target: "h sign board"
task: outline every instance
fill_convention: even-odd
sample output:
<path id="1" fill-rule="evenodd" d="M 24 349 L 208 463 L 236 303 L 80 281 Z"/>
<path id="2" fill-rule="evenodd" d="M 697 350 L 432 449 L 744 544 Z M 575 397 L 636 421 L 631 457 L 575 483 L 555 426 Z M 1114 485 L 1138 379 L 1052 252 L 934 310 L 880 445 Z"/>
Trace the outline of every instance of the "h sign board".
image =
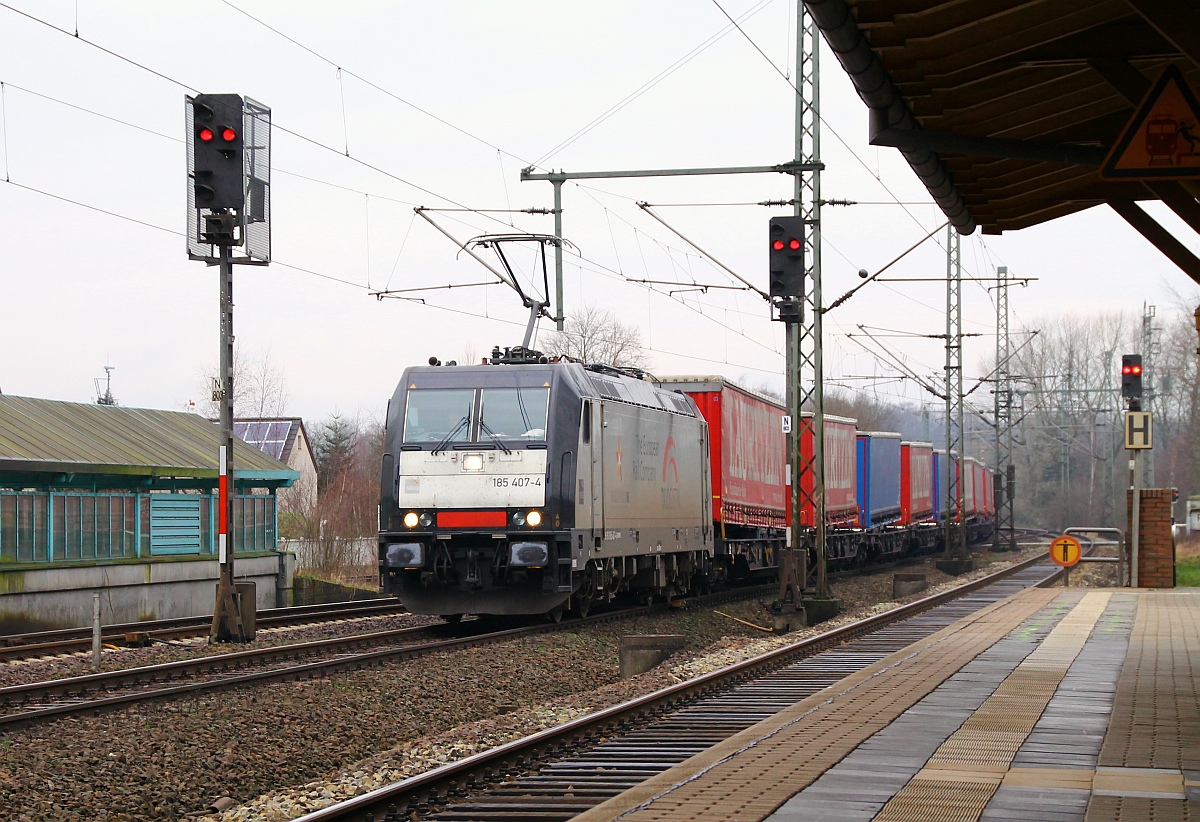
<path id="1" fill-rule="evenodd" d="M 1130 450 L 1149 449 L 1153 448 L 1152 412 L 1136 411 L 1125 411 L 1125 448 Z"/>

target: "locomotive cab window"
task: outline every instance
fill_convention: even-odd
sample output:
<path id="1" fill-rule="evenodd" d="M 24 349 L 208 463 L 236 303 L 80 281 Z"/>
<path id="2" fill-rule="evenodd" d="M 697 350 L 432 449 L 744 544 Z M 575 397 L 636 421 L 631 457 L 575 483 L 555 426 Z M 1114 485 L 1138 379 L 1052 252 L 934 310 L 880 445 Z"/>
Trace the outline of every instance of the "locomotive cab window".
<path id="1" fill-rule="evenodd" d="M 523 387 L 518 388 L 486 388 L 482 389 L 479 441 L 485 441 L 491 437 L 502 439 L 546 440 L 549 387 Z"/>
<path id="2" fill-rule="evenodd" d="M 407 394 L 403 443 L 438 442 L 445 439 L 449 442 L 467 442 L 470 438 L 475 391 L 471 389 L 412 389 Z"/>

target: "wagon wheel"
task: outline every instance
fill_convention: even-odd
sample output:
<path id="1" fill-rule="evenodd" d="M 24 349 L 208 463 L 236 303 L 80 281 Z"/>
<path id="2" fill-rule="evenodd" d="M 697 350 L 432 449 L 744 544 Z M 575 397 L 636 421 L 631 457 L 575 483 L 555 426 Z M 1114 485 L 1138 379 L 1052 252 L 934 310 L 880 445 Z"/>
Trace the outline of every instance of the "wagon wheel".
<path id="1" fill-rule="evenodd" d="M 461 614 L 446 614 L 441 616 L 447 623 L 452 624 L 459 624 L 462 620 L 464 615 L 460 613 Z"/>
<path id="2" fill-rule="evenodd" d="M 593 571 L 590 567 L 583 574 L 580 587 L 572 596 L 574 611 L 579 618 L 586 618 L 590 612 L 590 607 L 595 595 L 596 587 Z"/>
<path id="3" fill-rule="evenodd" d="M 565 604 L 560 604 L 545 613 L 546 620 L 556 624 L 561 622 L 563 618 L 565 610 Z"/>
<path id="4" fill-rule="evenodd" d="M 867 564 L 868 554 L 865 545 L 860 544 L 857 548 L 853 561 L 854 567 L 857 568 L 862 568 Z"/>

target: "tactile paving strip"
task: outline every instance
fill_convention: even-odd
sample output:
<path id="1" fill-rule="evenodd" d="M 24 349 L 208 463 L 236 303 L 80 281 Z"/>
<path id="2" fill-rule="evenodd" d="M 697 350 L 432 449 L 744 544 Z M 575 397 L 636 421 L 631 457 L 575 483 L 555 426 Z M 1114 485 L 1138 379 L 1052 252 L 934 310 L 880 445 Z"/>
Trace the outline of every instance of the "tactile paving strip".
<path id="1" fill-rule="evenodd" d="M 693 820 L 697 822 L 761 819 L 864 741 L 933 691 L 938 685 L 1055 599 L 1058 591 L 1034 589 L 1015 595 L 874 664 L 864 670 L 754 726 L 707 751 L 576 818 L 580 822 L 621 819 L 625 822 L 649 822 L 653 820 Z"/>
<path id="2" fill-rule="evenodd" d="M 977 819 L 1002 780 L 1016 754 L 1052 697 L 1070 666 L 1083 647 L 1111 597 L 1106 591 L 1087 593 L 1079 603 L 1023 662 L 1013 671 L 947 741 L 942 744 L 923 768 L 874 818 L 880 822 L 914 822 L 931 819 Z"/>

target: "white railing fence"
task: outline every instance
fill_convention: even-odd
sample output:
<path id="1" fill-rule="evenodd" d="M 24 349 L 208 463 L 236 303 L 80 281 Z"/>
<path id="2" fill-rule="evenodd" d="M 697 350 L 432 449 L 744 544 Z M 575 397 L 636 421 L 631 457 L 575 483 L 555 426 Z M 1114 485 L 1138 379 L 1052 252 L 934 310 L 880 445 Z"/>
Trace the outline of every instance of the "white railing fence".
<path id="1" fill-rule="evenodd" d="M 295 553 L 297 570 L 323 570 L 362 567 L 374 568 L 377 564 L 377 540 L 373 537 L 354 538 L 294 539 L 280 541 L 280 549 Z"/>

